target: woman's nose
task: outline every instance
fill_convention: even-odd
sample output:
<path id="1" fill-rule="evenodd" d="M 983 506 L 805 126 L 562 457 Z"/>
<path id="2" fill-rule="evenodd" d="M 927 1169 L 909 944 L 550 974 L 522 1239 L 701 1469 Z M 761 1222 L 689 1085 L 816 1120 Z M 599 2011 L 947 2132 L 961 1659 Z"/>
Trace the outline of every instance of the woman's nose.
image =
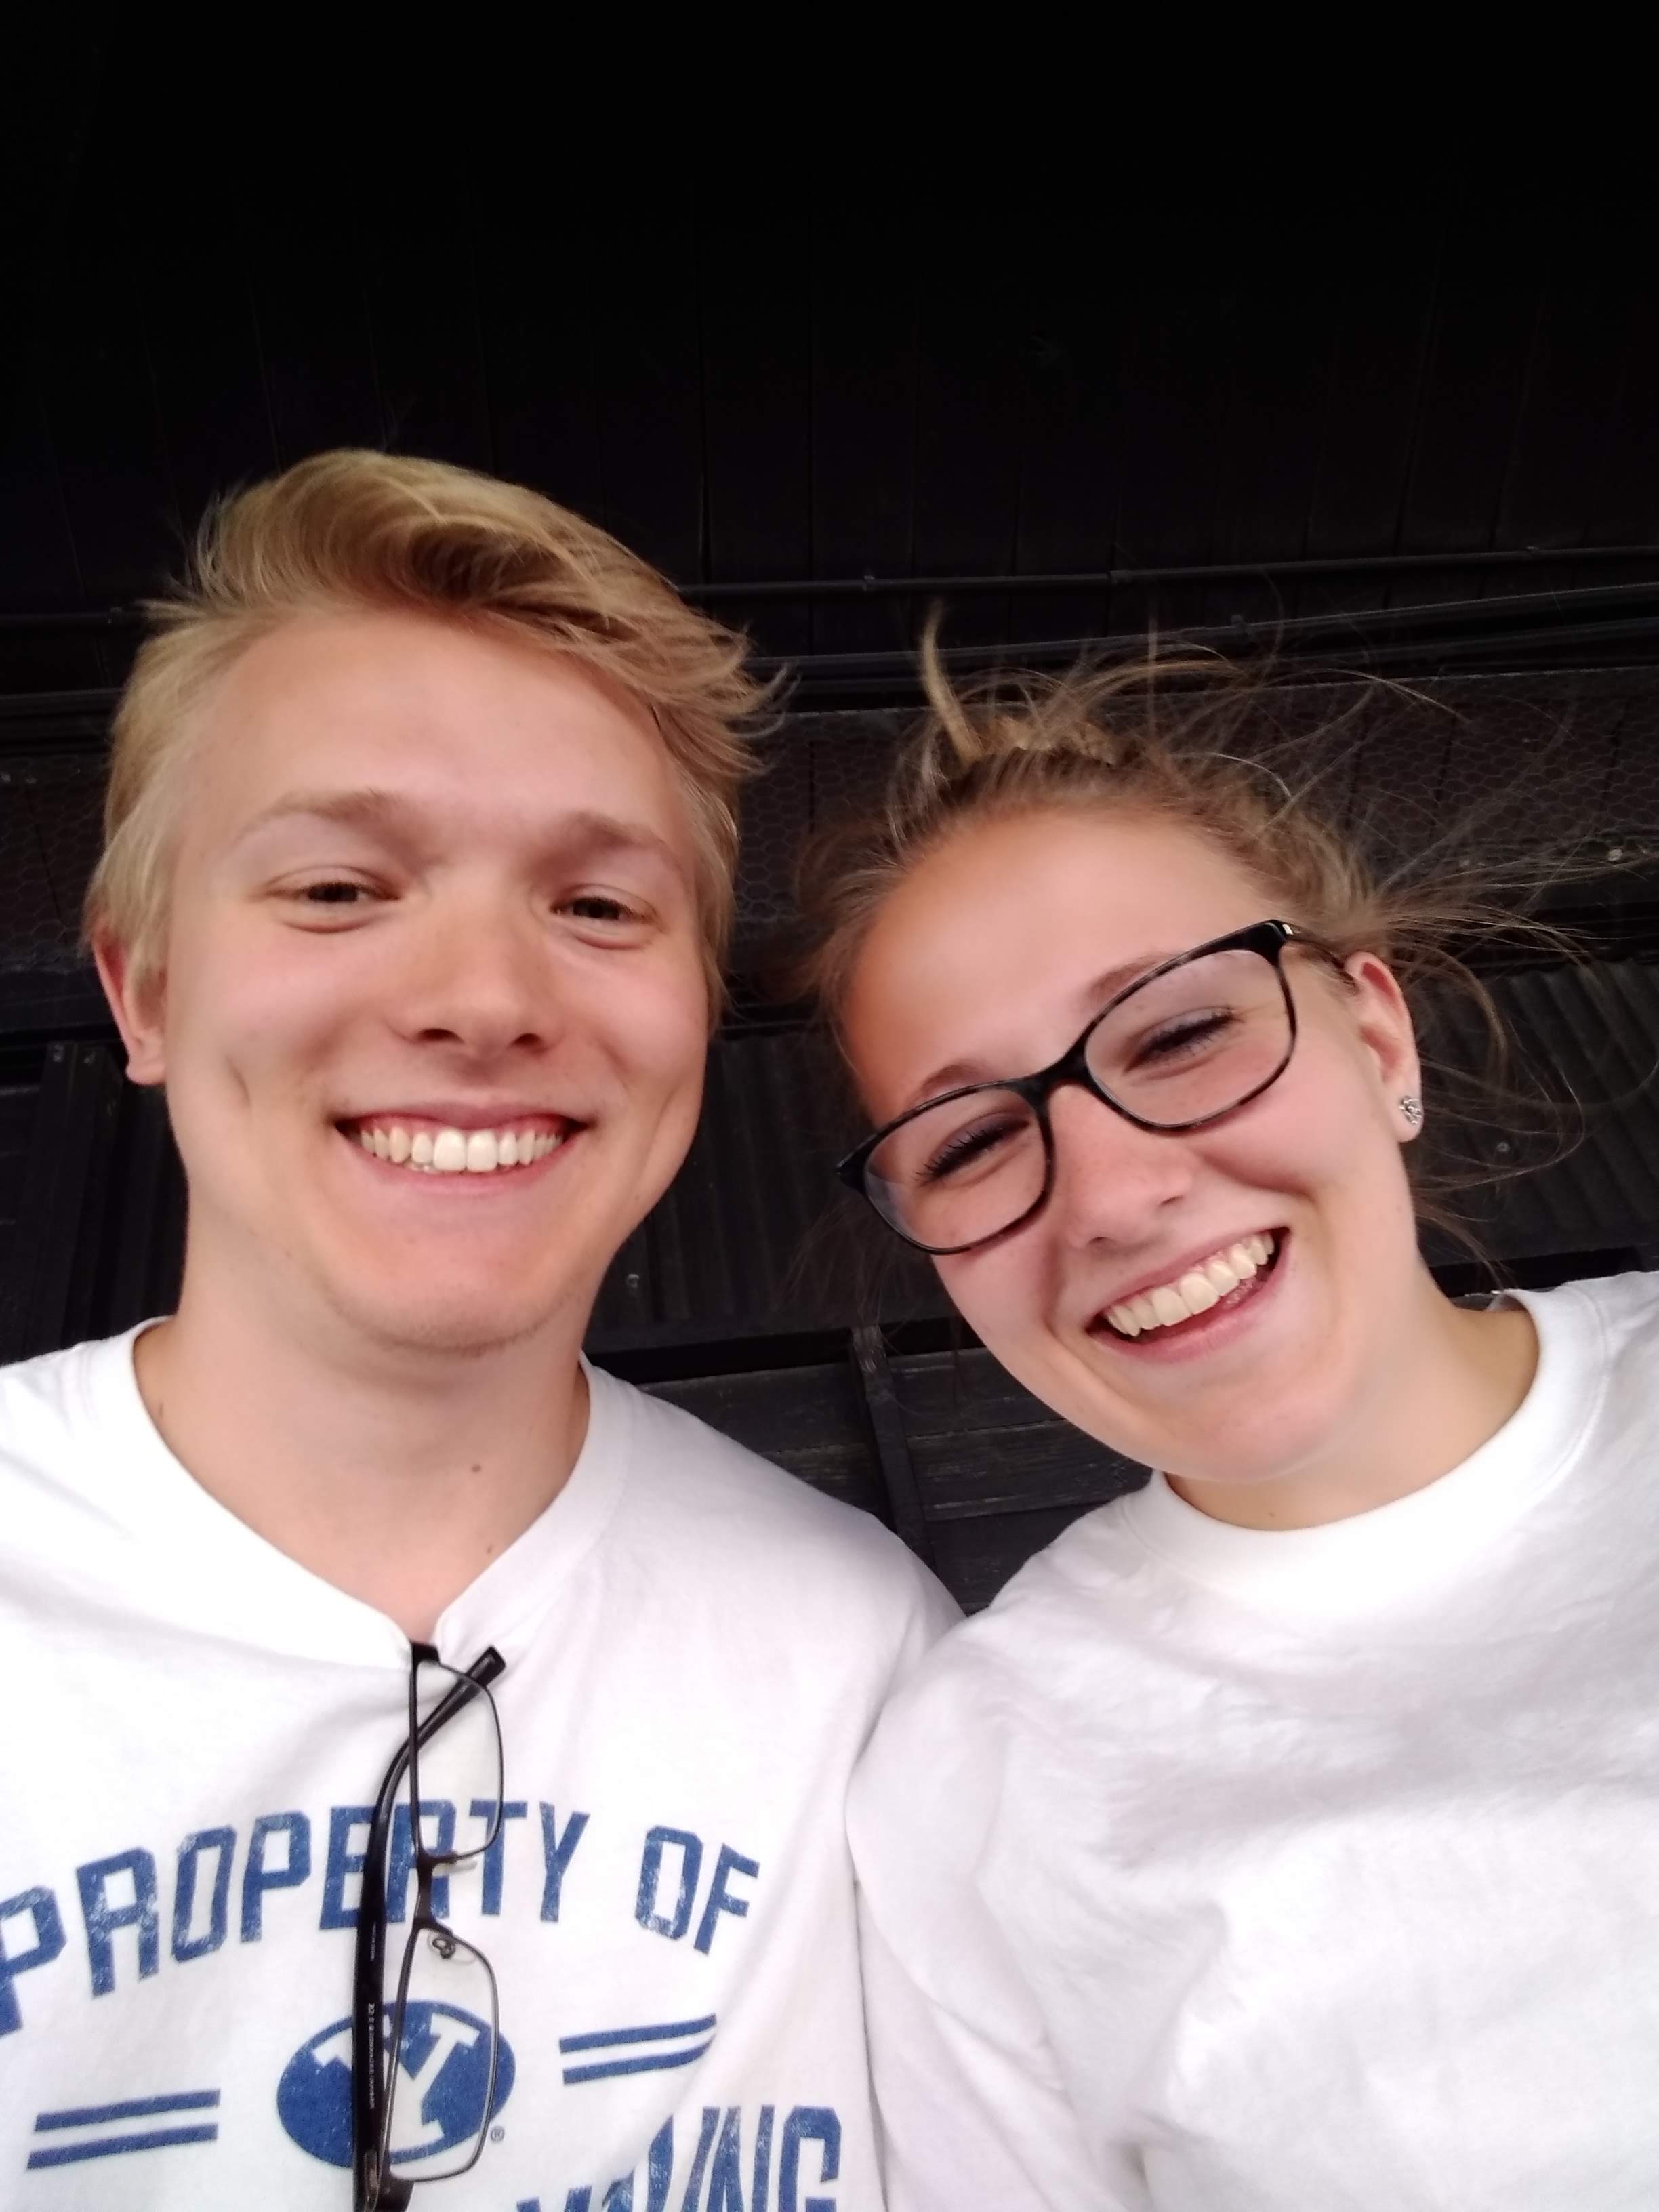
<path id="1" fill-rule="evenodd" d="M 1188 1141 L 1182 1136 L 1140 1129 L 1078 1085 L 1057 1090 L 1049 1104 L 1054 1147 L 1054 1185 L 1049 1204 L 1056 1230 L 1069 1242 L 1084 1245 L 1103 1240 L 1127 1245 L 1141 1243 L 1155 1231 L 1161 1212 L 1188 1194 L 1197 1167 Z"/>

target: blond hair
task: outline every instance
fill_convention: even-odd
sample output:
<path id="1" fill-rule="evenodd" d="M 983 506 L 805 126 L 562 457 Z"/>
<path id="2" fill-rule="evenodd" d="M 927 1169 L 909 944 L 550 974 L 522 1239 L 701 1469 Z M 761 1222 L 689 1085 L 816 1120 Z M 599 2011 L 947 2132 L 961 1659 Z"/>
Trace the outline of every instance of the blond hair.
<path id="1" fill-rule="evenodd" d="M 930 630 L 921 659 L 929 712 L 895 765 L 884 799 L 871 811 L 830 825 L 807 846 L 799 872 L 803 947 L 792 965 L 793 987 L 815 998 L 846 1048 L 842 1018 L 863 944 L 890 895 L 933 851 L 975 826 L 1020 814 L 1093 810 L 1121 820 L 1154 819 L 1185 827 L 1257 884 L 1267 913 L 1294 921 L 1343 959 L 1364 950 L 1383 958 L 1432 1034 L 1459 1001 L 1472 1016 L 1485 1052 L 1424 1055 L 1437 1109 L 1433 1148 L 1410 1147 L 1408 1161 L 1419 1214 L 1484 1256 L 1445 1198 L 1522 1170 L 1492 1167 L 1484 1134 L 1494 1125 L 1559 1138 L 1560 1114 L 1534 1083 L 1511 1079 L 1512 1043 L 1493 997 L 1457 950 L 1484 939 L 1558 960 L 1580 953 L 1571 939 L 1524 911 L 1528 890 L 1583 869 L 1555 855 L 1476 868 L 1454 830 L 1399 867 L 1382 870 L 1324 812 L 1324 791 L 1352 749 L 1344 743 L 1348 716 L 1399 693 L 1384 684 L 1363 684 L 1345 714 L 1285 743 L 1267 684 L 1214 654 L 1146 655 L 1109 668 L 1058 678 L 1000 676 L 969 691 L 957 690 L 943 671 Z"/>
<path id="2" fill-rule="evenodd" d="M 653 714 L 689 810 L 696 855 L 698 901 L 714 1006 L 732 913 L 737 787 L 750 765 L 745 732 L 768 695 L 744 670 L 747 642 L 687 605 L 666 580 L 606 532 L 529 489 L 444 463 L 345 449 L 316 455 L 209 511 L 185 579 L 173 594 L 147 606 L 152 632 L 140 650 L 114 716 L 103 850 L 85 899 L 86 933 L 120 943 L 139 983 L 160 972 L 185 774 L 213 689 L 248 646 L 291 618 L 317 612 L 393 611 L 429 615 L 567 656 L 617 684 Z"/>

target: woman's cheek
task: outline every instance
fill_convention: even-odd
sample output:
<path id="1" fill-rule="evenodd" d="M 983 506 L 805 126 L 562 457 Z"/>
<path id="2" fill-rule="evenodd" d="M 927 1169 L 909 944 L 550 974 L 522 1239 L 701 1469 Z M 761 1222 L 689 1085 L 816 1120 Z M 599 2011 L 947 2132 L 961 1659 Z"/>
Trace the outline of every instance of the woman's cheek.
<path id="1" fill-rule="evenodd" d="M 1032 1264 L 1030 1252 L 1017 1250 L 1018 1237 L 1002 1249 L 936 1262 L 942 1287 L 956 1309 L 993 1353 L 1001 1357 L 1032 1337 L 1044 1326 L 1045 1312 L 1040 1270 Z"/>

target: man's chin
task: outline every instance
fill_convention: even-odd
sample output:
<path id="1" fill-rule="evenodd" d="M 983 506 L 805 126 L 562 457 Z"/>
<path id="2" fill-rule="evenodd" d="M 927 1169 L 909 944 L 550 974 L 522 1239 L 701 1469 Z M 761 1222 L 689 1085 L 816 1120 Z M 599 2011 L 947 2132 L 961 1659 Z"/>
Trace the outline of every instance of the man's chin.
<path id="1" fill-rule="evenodd" d="M 386 1356 L 422 1356 L 433 1359 L 465 1359 L 487 1357 L 556 1329 L 568 1302 L 546 1297 L 535 1301 L 491 1297 L 465 1297 L 451 1293 L 394 1300 L 337 1299 L 338 1316 L 365 1346 Z"/>

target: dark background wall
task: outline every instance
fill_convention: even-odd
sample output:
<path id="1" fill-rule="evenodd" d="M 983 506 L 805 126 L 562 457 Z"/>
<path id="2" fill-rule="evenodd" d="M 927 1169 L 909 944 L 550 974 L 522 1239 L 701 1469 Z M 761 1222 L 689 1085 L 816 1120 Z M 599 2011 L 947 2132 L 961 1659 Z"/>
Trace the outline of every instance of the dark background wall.
<path id="1" fill-rule="evenodd" d="M 1659 1253 L 1659 1124 L 1647 1088 L 1659 1042 L 1659 296 L 1629 260 L 1601 261 L 1571 221 L 1281 219 L 1239 253 L 1217 206 L 1100 232 L 992 192 L 939 206 L 822 179 L 732 197 L 674 142 L 634 147 L 624 191 L 588 146 L 436 132 L 360 73 L 339 104 L 194 106 L 141 40 L 96 28 L 39 71 L 33 199 L 14 215 L 0 412 L 0 1357 L 123 1326 L 171 1297 L 181 1251 L 183 1189 L 157 1103 L 126 1088 L 75 930 L 96 828 L 107 715 L 137 636 L 133 603 L 164 579 L 212 495 L 342 442 L 438 455 L 520 478 L 605 523 L 796 672 L 791 705 L 747 802 L 733 1017 L 716 1045 L 702 1131 L 677 1186 L 617 1260 L 594 1321 L 593 1352 L 894 1523 L 975 1603 L 1038 1543 L 1138 1474 L 1064 1431 L 953 1329 L 927 1271 L 873 1251 L 836 1212 L 827 1164 L 850 1124 L 797 1011 L 762 1000 L 756 970 L 790 910 L 790 861 L 807 828 L 876 787 L 913 696 L 911 647 L 922 613 L 939 603 L 959 661 L 1065 663 L 1084 642 L 1181 631 L 1273 663 L 1277 689 L 1262 738 L 1323 766 L 1355 830 L 1395 858 L 1470 815 L 1475 848 L 1510 856 L 1571 842 L 1584 866 L 1559 898 L 1595 955 L 1580 969 L 1501 962 L 1493 984 L 1534 1058 L 1589 1103 L 1577 1151 L 1479 1209 L 1488 1246 L 1523 1281 L 1647 1263 Z M 1416 690 L 1350 711 L 1334 756 L 1310 734 L 1328 711 L 1356 708 L 1352 671 L 1410 678 Z M 1527 1155 L 1520 1128 L 1490 1132 L 1495 1170 Z M 1474 1279 L 1453 1246 L 1434 1246 L 1449 1281 Z"/>

